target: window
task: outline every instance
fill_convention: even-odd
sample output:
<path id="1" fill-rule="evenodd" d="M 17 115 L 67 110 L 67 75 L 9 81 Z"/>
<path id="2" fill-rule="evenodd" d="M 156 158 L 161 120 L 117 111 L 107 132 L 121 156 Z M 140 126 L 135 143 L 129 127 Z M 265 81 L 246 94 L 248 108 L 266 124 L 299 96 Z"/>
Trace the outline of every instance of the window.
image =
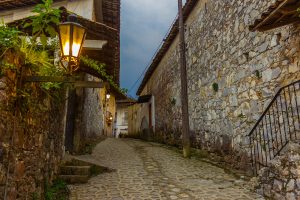
<path id="1" fill-rule="evenodd" d="M 123 123 L 121 124 L 125 125 L 128 125 L 128 111 L 125 111 L 123 117 L 123 121 L 122 119 Z"/>

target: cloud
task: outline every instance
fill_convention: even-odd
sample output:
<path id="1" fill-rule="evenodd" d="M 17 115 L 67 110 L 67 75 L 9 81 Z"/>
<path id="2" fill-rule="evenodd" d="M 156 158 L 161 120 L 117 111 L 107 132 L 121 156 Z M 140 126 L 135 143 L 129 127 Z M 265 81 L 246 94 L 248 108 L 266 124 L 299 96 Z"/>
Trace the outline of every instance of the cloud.
<path id="1" fill-rule="evenodd" d="M 140 75 L 149 64 L 155 52 L 169 29 L 177 14 L 177 0 L 163 0 L 159 1 L 149 0 L 125 0 L 122 2 L 121 19 L 121 86 L 130 89 L 132 85 L 136 82 Z M 131 92 L 131 95 L 135 95 L 136 90 L 139 85 L 137 84 Z"/>

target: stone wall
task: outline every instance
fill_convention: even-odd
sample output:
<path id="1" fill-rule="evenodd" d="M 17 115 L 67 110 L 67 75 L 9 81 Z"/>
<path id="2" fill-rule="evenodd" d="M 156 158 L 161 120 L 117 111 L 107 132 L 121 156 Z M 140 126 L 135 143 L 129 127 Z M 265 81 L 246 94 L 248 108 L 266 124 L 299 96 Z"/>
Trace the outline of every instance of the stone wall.
<path id="1" fill-rule="evenodd" d="M 8 199 L 33 199 L 34 196 L 42 200 L 42 194 L 46 183 L 51 183 L 58 171 L 58 168 L 64 153 L 64 91 L 51 91 L 51 96 L 40 89 L 35 85 L 27 84 L 23 91 L 23 96 L 16 101 L 14 86 L 16 82 L 14 75 L 7 78 L 0 78 L 0 199 L 4 197 L 5 188 L 7 188 Z M 6 180 L 8 174 L 8 182 Z"/>
<path id="2" fill-rule="evenodd" d="M 100 95 L 100 89 L 94 88 L 86 88 L 88 89 L 84 89 L 84 102 L 83 106 L 84 106 L 83 114 L 82 123 L 84 126 L 83 131 L 86 137 L 91 137 L 103 135 L 104 121 L 104 109 L 102 103 L 102 99 Z M 86 81 L 100 81 L 100 80 L 90 75 L 86 75 Z"/>
<path id="3" fill-rule="evenodd" d="M 270 167 L 260 170 L 258 177 L 252 179 L 256 191 L 261 194 L 269 198 L 276 200 L 283 200 L 281 199 L 294 200 L 299 199 L 300 195 L 300 143 L 291 143 L 286 147 L 285 151 L 286 151 L 283 155 L 276 158 L 270 163 Z"/>
<path id="4" fill-rule="evenodd" d="M 299 78 L 299 33 L 298 28 L 292 25 L 266 32 L 250 32 L 248 28 L 275 0 L 262 1 L 258 0 L 244 1 L 235 0 L 231 1 L 220 1 L 206 0 L 199 1 L 186 22 L 186 30 L 188 81 L 189 110 L 193 144 L 196 147 L 222 153 L 237 151 L 242 152 L 245 144 L 247 144 L 246 135 L 250 130 L 279 88 Z M 156 112 L 156 132 L 167 143 L 181 143 L 181 125 L 180 80 L 178 44 L 178 37 L 177 37 L 155 71 L 142 92 L 142 95 L 151 94 L 155 96 Z"/>
<path id="5" fill-rule="evenodd" d="M 181 110 L 180 87 L 181 89 L 180 80 L 180 70 L 178 66 L 179 54 L 178 45 L 178 37 L 176 39 L 168 51 L 163 58 L 159 66 L 155 71 L 147 84 L 141 94 L 141 95 L 145 95 L 152 94 L 155 98 L 155 138 L 160 141 L 170 144 L 180 144 L 181 124 Z M 148 112 L 143 112 L 148 119 L 149 112 L 150 111 L 146 110 Z"/>

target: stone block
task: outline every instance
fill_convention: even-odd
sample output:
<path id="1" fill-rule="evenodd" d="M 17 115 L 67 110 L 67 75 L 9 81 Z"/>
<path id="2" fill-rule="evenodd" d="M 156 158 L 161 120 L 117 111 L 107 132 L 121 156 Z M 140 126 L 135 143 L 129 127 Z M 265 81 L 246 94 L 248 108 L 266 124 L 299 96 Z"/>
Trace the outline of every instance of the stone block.
<path id="1" fill-rule="evenodd" d="M 274 35 L 272 38 L 270 45 L 270 47 L 273 47 L 279 44 L 279 39 L 278 35 Z"/>
<path id="2" fill-rule="evenodd" d="M 281 192 L 283 188 L 283 182 L 279 180 L 275 179 L 277 180 L 274 180 L 273 186 L 273 190 L 277 192 Z"/>
<path id="3" fill-rule="evenodd" d="M 274 200 L 285 200 L 285 197 L 279 193 L 275 193 L 274 197 L 273 195 Z"/>
<path id="4" fill-rule="evenodd" d="M 269 45 L 267 42 L 264 42 L 263 44 L 258 47 L 257 46 L 257 51 L 261 53 L 266 51 Z"/>
<path id="5" fill-rule="evenodd" d="M 294 63 L 290 65 L 289 68 L 289 73 L 294 73 L 298 71 L 299 71 L 300 68 L 297 63 Z"/>
<path id="6" fill-rule="evenodd" d="M 257 18 L 260 14 L 261 13 L 257 10 L 252 10 L 250 13 L 250 17 L 253 19 Z"/>
<path id="7" fill-rule="evenodd" d="M 300 189 L 300 179 L 299 177 L 296 181 L 296 184 L 299 191 Z"/>
<path id="8" fill-rule="evenodd" d="M 258 100 L 259 98 L 257 94 L 257 92 L 252 89 L 251 88 L 249 94 L 250 92 L 250 98 L 254 100 Z"/>
<path id="9" fill-rule="evenodd" d="M 272 69 L 268 68 L 268 69 L 262 72 L 262 80 L 265 82 L 270 82 L 268 81 L 272 80 Z"/>
<path id="10" fill-rule="evenodd" d="M 229 100 L 230 106 L 238 106 L 238 99 L 236 95 L 233 95 L 229 97 Z"/>
<path id="11" fill-rule="evenodd" d="M 20 179 L 24 176 L 25 172 L 25 166 L 24 161 L 17 161 L 15 168 L 15 175 L 17 179 Z"/>
<path id="12" fill-rule="evenodd" d="M 295 189 L 295 181 L 296 180 L 292 179 L 287 183 L 286 187 L 286 191 L 289 192 L 296 190 Z"/>
<path id="13" fill-rule="evenodd" d="M 6 88 L 6 83 L 4 82 L 5 81 L 0 79 L 0 90 L 2 90 Z"/>
<path id="14" fill-rule="evenodd" d="M 286 196 L 286 200 L 296 200 L 296 195 L 294 193 L 290 192 L 291 193 L 287 193 Z"/>

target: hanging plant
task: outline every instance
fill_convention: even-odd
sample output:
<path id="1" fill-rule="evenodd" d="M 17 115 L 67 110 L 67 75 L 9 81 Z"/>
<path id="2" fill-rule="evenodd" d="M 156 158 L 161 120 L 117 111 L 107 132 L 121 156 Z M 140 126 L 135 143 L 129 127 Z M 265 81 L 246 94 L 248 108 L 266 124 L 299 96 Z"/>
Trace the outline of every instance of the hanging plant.
<path id="1" fill-rule="evenodd" d="M 105 64 L 99 62 L 90 58 L 87 56 L 82 56 L 80 59 L 80 61 L 84 63 L 86 65 L 95 70 L 114 88 L 123 94 L 124 94 L 125 96 L 128 91 L 128 90 L 124 88 L 120 88 L 115 82 L 114 83 L 113 76 L 107 74 L 106 70 L 105 69 Z"/>

